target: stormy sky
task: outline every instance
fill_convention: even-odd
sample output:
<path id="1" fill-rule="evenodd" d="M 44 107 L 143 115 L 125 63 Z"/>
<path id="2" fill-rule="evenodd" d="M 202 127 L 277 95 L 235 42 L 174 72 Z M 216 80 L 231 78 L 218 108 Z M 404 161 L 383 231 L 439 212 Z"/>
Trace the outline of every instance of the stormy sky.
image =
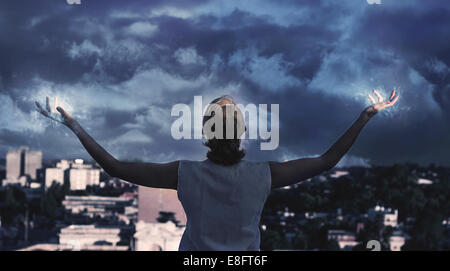
<path id="1" fill-rule="evenodd" d="M 379 5 L 370 5 L 364 0 L 335 1 L 277 0 L 199 0 L 108 1 L 81 0 L 81 5 L 68 5 L 65 0 L 5 0 L 0 2 L 0 154 L 3 158 L 7 150 L 26 145 L 43 151 L 44 159 L 90 157 L 67 128 L 43 118 L 35 111 L 34 100 L 44 102 L 46 96 L 58 97 L 98 142 L 119 159 L 163 162 L 178 159 L 203 160 L 207 150 L 199 140 L 174 140 L 169 130 L 175 118 L 170 115 L 172 105 L 179 103 L 192 104 L 195 95 L 202 95 L 205 102 L 224 94 L 232 95 L 243 104 L 280 104 L 280 145 L 275 151 L 260 151 L 258 140 L 247 140 L 243 143 L 249 160 L 283 160 L 322 154 L 345 131 L 369 103 L 366 94 L 376 88 L 386 96 L 394 87 L 401 95 L 396 107 L 380 113 L 370 121 L 341 165 L 391 164 L 401 162 L 450 165 L 450 5 L 447 1 L 385 0 Z"/>

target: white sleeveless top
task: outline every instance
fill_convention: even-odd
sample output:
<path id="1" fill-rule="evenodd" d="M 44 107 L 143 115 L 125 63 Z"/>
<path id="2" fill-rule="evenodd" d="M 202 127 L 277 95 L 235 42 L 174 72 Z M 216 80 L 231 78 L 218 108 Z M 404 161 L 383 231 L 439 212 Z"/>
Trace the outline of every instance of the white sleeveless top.
<path id="1" fill-rule="evenodd" d="M 179 250 L 260 250 L 260 240 L 259 223 L 262 210 L 271 188 L 270 168 L 268 162 L 259 163 L 246 161 L 242 161 L 232 166 L 224 166 L 216 164 L 209 160 L 203 161 L 180 161 L 178 172 L 178 183 L 177 192 L 187 217 L 186 228 L 180 243 Z"/>

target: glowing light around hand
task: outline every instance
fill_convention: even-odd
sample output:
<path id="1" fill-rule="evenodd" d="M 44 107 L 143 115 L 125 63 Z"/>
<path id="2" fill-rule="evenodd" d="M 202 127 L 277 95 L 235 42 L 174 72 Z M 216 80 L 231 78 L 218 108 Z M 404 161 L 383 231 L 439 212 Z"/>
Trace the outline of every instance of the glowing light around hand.
<path id="1" fill-rule="evenodd" d="M 50 118 L 58 122 L 63 123 L 63 119 L 61 115 L 57 110 L 58 105 L 59 107 L 58 98 L 55 96 L 53 99 L 53 103 L 50 103 L 49 98 L 50 97 L 46 97 L 46 108 L 49 113 Z"/>
<path id="2" fill-rule="evenodd" d="M 62 115 L 57 111 L 57 107 L 61 107 L 65 109 L 70 108 L 72 107 L 66 105 L 66 103 L 64 103 L 60 102 L 60 101 L 56 95 L 53 99 L 53 102 L 51 102 L 49 97 L 48 96 L 46 97 L 45 110 L 38 101 L 37 103 L 36 101 L 37 111 L 52 120 L 58 123 L 64 123 L 64 119 Z"/>

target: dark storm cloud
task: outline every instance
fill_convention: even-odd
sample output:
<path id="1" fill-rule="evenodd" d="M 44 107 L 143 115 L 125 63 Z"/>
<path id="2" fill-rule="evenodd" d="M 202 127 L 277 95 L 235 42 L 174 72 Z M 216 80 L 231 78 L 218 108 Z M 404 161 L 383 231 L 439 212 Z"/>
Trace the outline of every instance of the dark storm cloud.
<path id="1" fill-rule="evenodd" d="M 99 46 L 105 46 L 103 32 L 97 31 L 90 33 L 83 32 L 88 28 L 104 24 L 114 28 L 120 24 L 121 20 L 111 22 L 108 18 L 108 14 L 112 11 L 130 12 L 139 15 L 163 4 L 167 1 L 132 1 L 123 6 L 124 2 L 119 0 L 109 1 L 83 1 L 82 6 L 68 5 L 65 0 L 57 1 L 46 0 L 33 2 L 20 0 L 18 1 L 3 1 L 0 5 L 2 19 L 0 43 L 0 58 L 3 64 L 0 69 L 0 73 L 4 84 L 12 83 L 12 77 L 26 77 L 37 74 L 49 80 L 60 82 L 73 82 L 86 72 L 91 70 L 96 63 L 94 56 L 77 62 L 67 57 L 67 50 L 74 42 L 78 44 L 88 37 L 98 42 Z M 132 63 L 124 61 L 112 61 L 107 68 L 118 79 L 128 79 L 133 71 Z M 198 1 L 171 1 L 173 5 L 178 5 L 183 8 L 187 8 L 206 2 L 197 0 Z M 92 24 L 85 24 L 86 18 L 92 19 Z M 118 65 L 125 66 L 119 71 L 115 69 Z M 63 67 L 64 72 L 60 72 Z"/>
<path id="2" fill-rule="evenodd" d="M 387 131 L 383 131 L 385 140 L 382 139 L 380 143 L 384 148 L 370 151 L 370 137 L 363 138 L 360 142 L 365 143 L 359 150 L 373 153 L 373 157 L 380 161 L 384 157 L 389 157 L 389 151 L 394 150 L 398 153 L 395 158 L 389 159 L 393 161 L 397 159 L 401 160 L 418 161 L 425 163 L 433 161 L 448 163 L 449 159 L 445 151 L 450 145 L 448 119 L 449 115 L 450 51 L 450 43 L 448 39 L 450 22 L 450 11 L 447 4 L 441 1 L 430 3 L 417 2 L 406 6 L 396 7 L 387 5 L 381 9 L 368 9 L 365 15 L 361 19 L 354 35 L 354 42 L 359 43 L 370 52 L 390 51 L 392 56 L 391 60 L 378 62 L 376 57 L 373 64 L 379 66 L 388 66 L 397 59 L 403 61 L 406 68 L 413 70 L 407 79 L 399 73 L 395 77 L 403 84 L 405 102 L 409 104 L 410 109 L 407 114 L 399 116 L 399 122 Z M 378 119 L 374 126 L 378 128 L 382 128 L 382 124 Z"/>
<path id="3" fill-rule="evenodd" d="M 379 46 L 392 48 L 406 59 L 410 65 L 416 69 L 425 79 L 435 86 L 433 93 L 435 99 L 444 111 L 449 112 L 449 93 L 450 75 L 449 71 L 450 61 L 450 42 L 449 38 L 450 32 L 450 10 L 443 7 L 449 6 L 441 2 L 441 6 L 436 5 L 432 8 L 424 10 L 412 8 L 398 10 L 372 11 L 369 17 L 365 18 L 361 25 L 360 32 L 367 31 L 372 34 L 366 38 L 367 44 L 371 44 L 371 48 Z"/>
<path id="4" fill-rule="evenodd" d="M 245 103 L 280 103 L 280 147 L 273 152 L 259 151 L 259 142 L 245 141 L 249 159 L 281 160 L 322 153 L 340 136 L 367 104 L 364 95 L 373 88 L 382 87 L 386 93 L 393 87 L 398 87 L 402 96 L 397 107 L 376 117 L 362 134 L 348 156 L 350 163 L 364 164 L 368 160 L 375 163 L 414 162 L 450 163 L 444 150 L 450 146 L 449 127 L 445 122 L 449 106 L 450 57 L 448 35 L 450 23 L 449 9 L 443 8 L 444 2 L 404 1 L 383 1 L 382 5 L 369 5 L 364 1 L 205 1 L 84 1 L 78 6 L 71 6 L 62 1 L 4 1 L 0 2 L 0 79 L 2 111 L 0 136 L 2 153 L 22 144 L 42 149 L 47 158 L 87 156 L 76 140 L 65 127 L 53 126 L 33 112 L 33 99 L 44 99 L 44 95 L 57 96 L 70 105 L 73 113 L 105 147 L 120 158 L 162 161 L 177 159 L 203 159 L 206 149 L 196 140 L 173 140 L 170 135 L 170 108 L 175 103 L 192 103 L 193 95 L 204 95 L 204 102 L 224 93 L 232 94 Z"/>

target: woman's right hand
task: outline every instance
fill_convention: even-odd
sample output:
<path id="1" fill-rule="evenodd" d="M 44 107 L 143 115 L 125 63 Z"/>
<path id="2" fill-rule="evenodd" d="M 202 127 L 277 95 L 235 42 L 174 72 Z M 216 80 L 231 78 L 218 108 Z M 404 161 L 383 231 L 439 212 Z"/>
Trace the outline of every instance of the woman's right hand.
<path id="1" fill-rule="evenodd" d="M 385 109 L 386 108 L 394 106 L 397 101 L 398 101 L 400 95 L 396 95 L 396 91 L 394 90 L 393 90 L 389 99 L 388 100 L 384 100 L 384 99 L 378 91 L 374 90 L 373 89 L 373 93 L 377 96 L 378 100 L 378 101 L 373 98 L 369 93 L 368 96 L 373 105 L 366 108 L 362 113 L 362 115 L 368 118 L 372 117 L 373 116 L 378 112 Z"/>
<path id="2" fill-rule="evenodd" d="M 58 115 L 56 116 L 52 115 L 51 109 L 48 96 L 47 98 L 46 96 L 46 109 L 45 109 L 41 106 L 39 102 L 35 101 L 35 103 L 37 107 L 37 111 L 46 117 L 61 123 L 65 125 L 70 128 L 72 128 L 76 121 L 70 113 L 66 112 L 63 108 L 59 106 L 55 109 L 60 113 L 59 117 Z"/>

